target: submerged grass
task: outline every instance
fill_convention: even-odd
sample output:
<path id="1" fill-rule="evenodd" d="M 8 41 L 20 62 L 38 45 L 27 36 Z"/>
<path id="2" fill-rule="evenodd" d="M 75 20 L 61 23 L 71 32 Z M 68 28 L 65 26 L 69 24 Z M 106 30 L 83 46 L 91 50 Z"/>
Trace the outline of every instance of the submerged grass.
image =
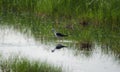
<path id="1" fill-rule="evenodd" d="M 31 61 L 26 58 L 11 57 L 7 59 L 2 59 L 0 63 L 0 68 L 2 71 L 3 72 L 62 72 L 62 69 L 60 67 L 56 67 L 52 65 L 48 64 L 45 62 L 35 61 Z"/>

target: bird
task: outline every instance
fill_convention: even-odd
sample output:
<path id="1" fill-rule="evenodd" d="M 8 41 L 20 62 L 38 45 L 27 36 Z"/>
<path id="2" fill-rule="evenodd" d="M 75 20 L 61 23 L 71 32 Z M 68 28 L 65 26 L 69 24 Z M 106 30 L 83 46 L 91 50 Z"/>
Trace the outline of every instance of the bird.
<path id="1" fill-rule="evenodd" d="M 57 38 L 62 37 L 67 37 L 69 35 L 65 35 L 61 33 L 56 32 L 55 29 L 52 29 L 53 33 L 54 33 L 55 37 L 59 37 Z"/>
<path id="2" fill-rule="evenodd" d="M 60 49 L 66 47 L 68 47 L 60 44 L 56 44 L 58 45 L 55 47 L 56 48 L 52 50 L 53 53 L 56 49 Z"/>

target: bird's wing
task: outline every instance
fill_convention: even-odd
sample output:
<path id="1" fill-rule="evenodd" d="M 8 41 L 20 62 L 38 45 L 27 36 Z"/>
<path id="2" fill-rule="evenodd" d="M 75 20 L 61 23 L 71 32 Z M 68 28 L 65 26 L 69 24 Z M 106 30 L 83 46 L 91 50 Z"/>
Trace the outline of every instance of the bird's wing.
<path id="1" fill-rule="evenodd" d="M 67 36 L 65 35 L 60 33 L 56 33 L 56 35 L 61 36 Z"/>

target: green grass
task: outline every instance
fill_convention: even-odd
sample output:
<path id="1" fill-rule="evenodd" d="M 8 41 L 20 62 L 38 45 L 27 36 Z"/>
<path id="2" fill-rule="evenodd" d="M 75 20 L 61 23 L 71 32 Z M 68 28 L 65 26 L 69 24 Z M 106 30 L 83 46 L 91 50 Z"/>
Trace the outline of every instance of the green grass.
<path id="1" fill-rule="evenodd" d="M 62 69 L 60 67 L 56 67 L 52 65 L 48 64 L 45 62 L 35 61 L 31 61 L 26 58 L 12 57 L 11 57 L 7 59 L 1 59 L 0 66 L 0 70 L 1 68 L 2 72 L 12 72 L 10 71 L 15 72 L 62 72 Z"/>
<path id="2" fill-rule="evenodd" d="M 111 22 L 111 19 L 113 23 L 115 20 L 113 19 L 120 19 L 119 17 L 120 15 L 120 4 L 119 6 L 120 1 L 118 0 L 111 0 L 113 1 L 105 0 L 96 0 L 98 1 L 94 0 L 24 0 L 26 1 L 21 0 L 17 1 L 19 0 L 11 0 L 13 1 L 7 0 L 2 0 L 0 1 L 1 9 L 0 9 L 4 14 L 12 12 L 16 14 L 20 14 L 24 12 L 26 12 L 30 14 L 34 14 L 38 16 L 44 17 L 45 16 L 51 16 L 55 18 L 64 17 L 69 19 L 74 18 L 80 18 L 80 19 L 84 17 L 86 19 L 90 18 L 92 19 L 96 19 L 102 21 L 106 21 L 104 20 Z"/>

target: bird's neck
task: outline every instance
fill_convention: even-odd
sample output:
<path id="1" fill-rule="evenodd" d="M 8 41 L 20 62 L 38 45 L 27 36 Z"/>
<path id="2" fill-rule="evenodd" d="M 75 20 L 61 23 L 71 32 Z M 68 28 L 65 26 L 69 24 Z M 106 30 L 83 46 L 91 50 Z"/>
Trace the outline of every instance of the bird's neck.
<path id="1" fill-rule="evenodd" d="M 56 33 L 55 29 L 53 32 L 56 37 L 56 35 L 57 31 Z"/>

